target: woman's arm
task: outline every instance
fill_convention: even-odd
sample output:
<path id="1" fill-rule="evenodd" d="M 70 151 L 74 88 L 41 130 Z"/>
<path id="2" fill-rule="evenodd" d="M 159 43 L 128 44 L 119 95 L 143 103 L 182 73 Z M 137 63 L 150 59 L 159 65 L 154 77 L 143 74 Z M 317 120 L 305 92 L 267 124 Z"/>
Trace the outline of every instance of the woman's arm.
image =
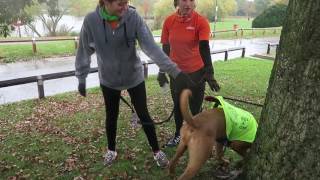
<path id="1" fill-rule="evenodd" d="M 149 57 L 158 65 L 160 69 L 166 72 L 172 76 L 172 77 L 176 78 L 177 76 L 181 71 L 174 62 L 171 61 L 167 55 L 163 52 L 159 46 L 155 43 L 154 38 L 151 32 L 147 26 L 139 15 L 136 16 L 138 16 L 137 31 L 137 36 L 139 44 L 144 53 Z"/>

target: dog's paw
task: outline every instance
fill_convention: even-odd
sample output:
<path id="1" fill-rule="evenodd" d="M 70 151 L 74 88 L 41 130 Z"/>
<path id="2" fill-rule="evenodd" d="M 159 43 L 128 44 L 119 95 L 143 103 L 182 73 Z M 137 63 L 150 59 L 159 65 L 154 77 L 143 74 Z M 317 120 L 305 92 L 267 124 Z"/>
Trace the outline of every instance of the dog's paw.
<path id="1" fill-rule="evenodd" d="M 174 176 L 175 174 L 175 167 L 170 163 L 169 162 L 168 169 L 170 176 Z"/>
<path id="2" fill-rule="evenodd" d="M 227 159 L 223 157 L 219 159 L 219 162 L 220 166 L 224 167 L 228 167 L 230 164 L 230 160 Z"/>

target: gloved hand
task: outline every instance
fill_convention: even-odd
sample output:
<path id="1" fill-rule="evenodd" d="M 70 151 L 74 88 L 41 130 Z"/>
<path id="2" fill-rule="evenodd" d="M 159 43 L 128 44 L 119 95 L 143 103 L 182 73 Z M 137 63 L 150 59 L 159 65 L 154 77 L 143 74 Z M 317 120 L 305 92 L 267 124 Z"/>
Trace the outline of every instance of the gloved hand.
<path id="1" fill-rule="evenodd" d="M 206 68 L 205 70 L 205 74 L 204 76 L 205 82 L 206 80 L 211 90 L 214 91 L 218 92 L 220 89 L 220 87 L 217 81 L 215 80 L 214 75 L 213 68 Z"/>
<path id="2" fill-rule="evenodd" d="M 167 78 L 165 73 L 161 71 L 158 72 L 157 80 L 160 86 L 161 87 L 163 87 L 166 83 L 170 83 L 169 82 Z"/>
<path id="3" fill-rule="evenodd" d="M 78 90 L 81 96 L 87 97 L 86 96 L 86 83 L 79 83 L 78 86 Z"/>
<path id="4" fill-rule="evenodd" d="M 192 81 L 192 79 L 186 74 L 182 72 L 180 72 L 175 79 L 175 83 L 178 89 L 183 89 L 190 88 L 196 86 L 196 83 Z"/>

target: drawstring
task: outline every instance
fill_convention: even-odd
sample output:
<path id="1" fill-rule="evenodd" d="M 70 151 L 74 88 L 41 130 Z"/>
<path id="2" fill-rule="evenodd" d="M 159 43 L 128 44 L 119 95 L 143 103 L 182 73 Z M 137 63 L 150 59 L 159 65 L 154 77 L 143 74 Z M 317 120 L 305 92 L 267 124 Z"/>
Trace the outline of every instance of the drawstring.
<path id="1" fill-rule="evenodd" d="M 127 33 L 127 27 L 125 21 L 124 23 L 124 35 L 127 47 L 129 48 L 130 47 L 129 42 L 128 36 Z M 108 42 L 106 31 L 106 22 L 104 18 L 103 20 L 104 34 L 105 43 L 109 43 Z"/>
<path id="2" fill-rule="evenodd" d="M 124 34 L 126 43 L 128 48 L 130 47 L 128 38 L 127 33 L 126 22 L 124 22 Z"/>
<path id="3" fill-rule="evenodd" d="M 109 42 L 108 41 L 106 31 L 106 22 L 104 18 L 103 20 L 104 34 L 105 43 Z"/>

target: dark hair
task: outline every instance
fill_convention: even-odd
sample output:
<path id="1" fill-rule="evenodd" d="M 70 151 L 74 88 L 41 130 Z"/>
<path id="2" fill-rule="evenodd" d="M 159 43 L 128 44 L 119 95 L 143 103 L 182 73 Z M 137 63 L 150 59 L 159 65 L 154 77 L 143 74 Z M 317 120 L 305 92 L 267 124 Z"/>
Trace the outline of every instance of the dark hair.
<path id="1" fill-rule="evenodd" d="M 99 0 L 99 6 L 104 6 L 104 0 Z M 105 0 L 111 3 L 114 1 L 117 1 L 115 0 Z"/>
<path id="2" fill-rule="evenodd" d="M 173 2 L 175 8 L 176 8 L 178 4 L 178 0 L 174 0 L 174 4 Z"/>

